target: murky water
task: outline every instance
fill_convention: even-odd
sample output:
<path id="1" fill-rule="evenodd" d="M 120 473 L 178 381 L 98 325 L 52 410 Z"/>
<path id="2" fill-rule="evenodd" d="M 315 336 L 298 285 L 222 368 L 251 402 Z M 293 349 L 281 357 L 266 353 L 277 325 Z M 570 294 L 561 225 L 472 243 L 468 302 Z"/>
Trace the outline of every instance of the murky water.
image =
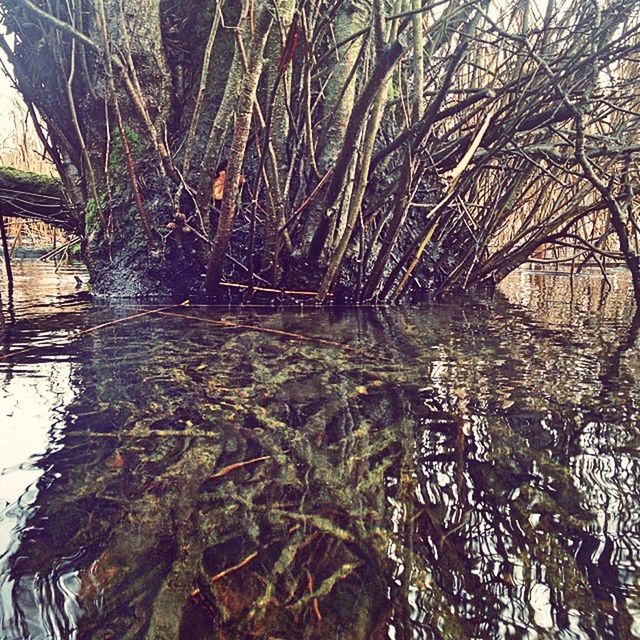
<path id="1" fill-rule="evenodd" d="M 640 344 L 625 275 L 613 277 L 611 291 L 594 275 L 574 279 L 517 273 L 492 301 L 463 301 L 418 309 L 215 309 L 179 307 L 140 316 L 150 307 L 100 306 L 75 289 L 74 270 L 27 262 L 16 266 L 16 297 L 11 307 L 3 297 L 0 390 L 0 634 L 2 639 L 225 639 L 640 638 Z"/>

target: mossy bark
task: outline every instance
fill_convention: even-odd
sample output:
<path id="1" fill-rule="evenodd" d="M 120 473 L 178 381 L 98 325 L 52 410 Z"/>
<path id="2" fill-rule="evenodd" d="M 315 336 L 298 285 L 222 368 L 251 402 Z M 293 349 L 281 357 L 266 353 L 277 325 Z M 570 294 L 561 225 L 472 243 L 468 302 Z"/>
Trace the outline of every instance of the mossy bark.
<path id="1" fill-rule="evenodd" d="M 2 214 L 9 217 L 29 217 L 42 219 L 70 230 L 76 230 L 80 221 L 71 209 L 63 194 L 62 184 L 59 178 L 23 171 L 9 167 L 0 167 L 0 205 L 2 209 Z"/>
<path id="2" fill-rule="evenodd" d="M 322 137 L 318 142 L 318 168 L 322 174 L 328 171 L 336 160 L 342 148 L 355 100 L 357 78 L 356 69 L 359 57 L 363 54 L 363 36 L 355 37 L 367 24 L 369 16 L 360 3 L 353 1 L 341 3 L 335 22 L 335 42 L 340 43 L 346 42 L 335 53 L 336 59 L 327 82 L 322 108 L 327 122 Z M 311 211 L 305 222 L 301 239 L 302 253 L 306 254 L 323 222 L 323 216 L 327 215 L 321 200 Z M 352 184 L 349 180 L 340 196 L 343 207 L 348 207 Z"/>

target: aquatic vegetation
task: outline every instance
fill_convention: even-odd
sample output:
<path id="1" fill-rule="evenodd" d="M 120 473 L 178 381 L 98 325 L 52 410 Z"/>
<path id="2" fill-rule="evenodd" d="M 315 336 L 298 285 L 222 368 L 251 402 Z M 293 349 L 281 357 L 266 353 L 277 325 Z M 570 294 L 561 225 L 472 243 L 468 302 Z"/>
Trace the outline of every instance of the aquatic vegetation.
<path id="1" fill-rule="evenodd" d="M 633 638 L 638 630 L 637 494 L 640 391 L 629 354 L 636 349 L 618 338 L 621 352 L 608 348 L 620 324 L 602 325 L 602 344 L 573 329 L 552 328 L 499 301 L 489 305 L 456 304 L 412 311 L 360 309 L 269 312 L 265 310 L 181 309 L 169 316 L 115 308 L 92 308 L 89 326 L 105 325 L 100 331 L 78 335 L 71 348 L 74 399 L 64 405 L 54 445 L 37 463 L 43 471 L 18 551 L 4 561 L 15 582 L 13 621 L 4 610 L 6 628 L 25 629 L 39 638 L 24 589 L 32 576 L 57 576 L 63 569 L 76 575 L 71 598 L 77 610 L 67 618 L 68 637 L 99 639 L 402 638 L 597 637 Z M 63 597 L 53 588 L 52 597 L 39 593 L 48 608 L 64 618 Z"/>

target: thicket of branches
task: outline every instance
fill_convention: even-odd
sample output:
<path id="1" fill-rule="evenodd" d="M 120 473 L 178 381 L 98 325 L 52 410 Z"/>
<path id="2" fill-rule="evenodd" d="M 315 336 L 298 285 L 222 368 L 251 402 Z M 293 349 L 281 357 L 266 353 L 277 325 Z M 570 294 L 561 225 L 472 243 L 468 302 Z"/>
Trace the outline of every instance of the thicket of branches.
<path id="1" fill-rule="evenodd" d="M 99 288 L 120 254 L 135 245 L 138 270 L 181 274 L 180 286 L 206 273 L 206 289 L 213 295 L 228 281 L 254 286 L 310 290 L 323 302 L 334 292 L 351 299 L 395 301 L 408 296 L 427 297 L 495 283 L 526 260 L 569 262 L 575 267 L 625 263 L 632 270 L 640 300 L 639 226 L 633 211 L 638 191 L 640 11 L 636 0 L 517 2 L 482 0 L 248 0 L 241 2 L 129 0 L 2 0 L 3 19 L 12 38 L 0 42 L 14 67 L 18 83 L 63 178 L 87 238 L 85 250 Z"/>

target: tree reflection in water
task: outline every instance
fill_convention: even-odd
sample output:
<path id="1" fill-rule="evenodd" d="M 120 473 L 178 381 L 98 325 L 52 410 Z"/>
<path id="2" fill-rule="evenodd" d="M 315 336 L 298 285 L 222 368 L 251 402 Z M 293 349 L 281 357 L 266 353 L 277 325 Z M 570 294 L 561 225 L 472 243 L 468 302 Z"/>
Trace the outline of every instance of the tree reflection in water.
<path id="1" fill-rule="evenodd" d="M 196 320 L 157 316 L 119 324 L 76 341 L 69 349 L 75 395 L 54 427 L 55 441 L 35 464 L 41 471 L 33 504 L 12 506 L 24 513 L 11 552 L 0 561 L 1 581 L 13 589 L 1 608 L 6 637 L 149 638 L 626 638 L 640 635 L 639 585 L 638 452 L 640 445 L 637 320 L 631 321 L 623 288 L 597 314 L 580 308 L 567 315 L 567 298 L 545 307 L 541 297 L 527 309 L 503 302 L 452 304 L 418 310 L 380 309 L 265 312 L 257 309 L 241 311 L 242 322 L 309 336 L 322 336 L 358 350 L 244 330 L 224 330 Z M 190 309 L 180 312 L 206 319 L 238 320 L 237 311 Z M 90 326 L 133 310 L 95 308 L 89 312 Z M 41 351 L 16 358 L 11 367 L 26 367 L 45 358 Z"/>

